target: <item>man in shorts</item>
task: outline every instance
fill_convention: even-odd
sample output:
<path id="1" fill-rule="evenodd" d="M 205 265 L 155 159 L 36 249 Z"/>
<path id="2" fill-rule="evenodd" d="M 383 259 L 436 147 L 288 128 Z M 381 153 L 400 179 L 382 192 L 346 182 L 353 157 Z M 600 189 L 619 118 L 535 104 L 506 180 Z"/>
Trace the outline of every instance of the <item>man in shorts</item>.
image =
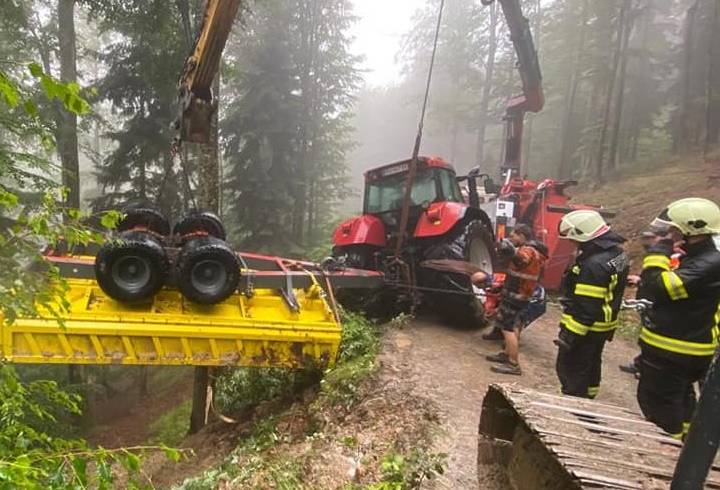
<path id="1" fill-rule="evenodd" d="M 516 375 L 522 374 L 519 362 L 519 336 L 521 328 L 527 322 L 525 315 L 533 297 L 544 263 L 547 259 L 547 253 L 545 247 L 534 241 L 531 227 L 521 223 L 513 229 L 508 238 L 501 241 L 498 245 L 498 251 L 501 257 L 508 261 L 507 274 L 503 289 L 502 297 L 498 312 L 495 318 L 495 327 L 501 330 L 505 345 L 504 351 L 494 355 L 487 356 L 488 360 L 496 364 L 491 367 L 492 371 L 505 374 Z"/>

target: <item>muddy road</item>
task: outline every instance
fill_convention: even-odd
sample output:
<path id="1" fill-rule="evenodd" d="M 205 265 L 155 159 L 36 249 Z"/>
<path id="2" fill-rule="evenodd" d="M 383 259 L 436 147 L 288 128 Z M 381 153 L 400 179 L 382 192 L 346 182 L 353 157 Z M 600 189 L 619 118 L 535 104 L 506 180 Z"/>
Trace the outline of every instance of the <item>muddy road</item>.
<path id="1" fill-rule="evenodd" d="M 522 386 L 552 393 L 559 393 L 559 385 L 555 373 L 554 363 L 557 349 L 552 340 L 556 337 L 559 314 L 558 308 L 549 306 L 548 313 L 525 331 L 521 341 L 521 364 L 524 374 L 520 377 L 493 373 L 485 356 L 500 351 L 500 343 L 481 340 L 481 332 L 453 329 L 431 319 L 417 319 L 405 328 L 389 331 L 383 357 L 395 373 L 411 383 L 421 396 L 429 398 L 439 407 L 442 426 L 435 451 L 448 453 L 448 468 L 446 474 L 432 484 L 431 488 L 446 489 L 478 489 L 478 476 L 483 482 L 482 489 L 506 488 L 496 468 L 477 468 L 478 426 L 482 401 L 488 385 L 494 382 L 515 382 Z M 598 400 L 638 410 L 635 398 L 636 381 L 629 375 L 619 371 L 618 365 L 629 361 L 636 355 L 637 347 L 623 338 L 617 338 L 606 346 L 603 362 L 603 377 Z M 487 474 L 478 475 L 478 470 Z"/>

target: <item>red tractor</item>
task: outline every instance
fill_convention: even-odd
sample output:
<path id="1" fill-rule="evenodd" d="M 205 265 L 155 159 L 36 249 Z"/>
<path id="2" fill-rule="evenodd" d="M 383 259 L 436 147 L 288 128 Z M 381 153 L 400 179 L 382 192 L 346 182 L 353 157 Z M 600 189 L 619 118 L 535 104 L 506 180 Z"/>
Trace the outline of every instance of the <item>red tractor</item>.
<path id="1" fill-rule="evenodd" d="M 386 283 L 382 298 L 433 305 L 435 311 L 456 322 L 482 324 L 487 316 L 493 315 L 497 300 L 497 289 L 502 283 L 502 265 L 496 261 L 495 242 L 507 235 L 516 223 L 526 223 L 532 226 L 538 240 L 548 248 L 549 256 L 541 282 L 548 289 L 558 289 L 564 271 L 574 255 L 569 243 L 559 239 L 557 231 L 560 218 L 569 210 L 588 207 L 571 205 L 563 189 L 575 183 L 546 180 L 539 183 L 524 179 L 513 179 L 500 188 L 488 176 L 472 172 L 466 176 L 457 176 L 452 166 L 440 158 L 419 157 L 412 185 L 406 228 L 401 229 L 404 196 L 410 161 L 402 161 L 369 170 L 365 174 L 363 215 L 345 221 L 338 226 L 332 237 L 334 257 L 341 265 L 384 272 Z M 425 263 L 439 259 L 466 262 L 472 266 L 457 271 L 440 270 Z M 474 269 L 487 272 L 488 282 L 482 287 L 471 285 L 468 272 Z M 345 295 L 351 300 L 369 299 L 358 290 Z M 466 198 L 458 182 L 467 181 Z M 399 239 L 402 244 L 400 251 L 396 246 Z"/>
<path id="2" fill-rule="evenodd" d="M 403 293 L 411 289 L 423 295 L 453 306 L 446 309 L 454 317 L 465 320 L 484 318 L 481 298 L 474 289 L 467 274 L 435 271 L 420 266 L 424 260 L 449 259 L 468 262 L 491 274 L 495 263 L 494 226 L 486 212 L 465 202 L 453 166 L 439 158 L 419 157 L 412 185 L 406 228 L 401 230 L 406 181 L 411 161 L 402 161 L 370 170 L 365 175 L 364 214 L 341 223 L 333 235 L 333 255 L 342 264 L 351 267 L 383 271 L 389 289 L 399 294 L 400 299 L 414 300 Z M 404 240 L 399 255 L 395 246 L 399 240 Z"/>

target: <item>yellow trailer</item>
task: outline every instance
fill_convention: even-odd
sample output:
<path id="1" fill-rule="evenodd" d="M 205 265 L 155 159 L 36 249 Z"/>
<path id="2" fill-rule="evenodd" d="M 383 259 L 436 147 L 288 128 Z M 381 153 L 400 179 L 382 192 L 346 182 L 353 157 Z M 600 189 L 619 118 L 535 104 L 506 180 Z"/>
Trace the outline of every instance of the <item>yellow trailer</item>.
<path id="1" fill-rule="evenodd" d="M 119 303 L 105 295 L 93 279 L 69 278 L 67 298 L 70 304 L 69 311 L 63 315 L 64 327 L 50 315 L 33 318 L 19 318 L 11 325 L 0 325 L 0 351 L 5 362 L 20 363 L 245 366 L 260 366 L 298 368 L 314 366 L 327 367 L 334 363 L 341 338 L 341 327 L 334 309 L 317 282 L 305 288 L 292 290 L 296 304 L 288 304 L 287 291 L 255 288 L 251 294 L 236 293 L 221 303 L 209 306 L 197 305 L 186 300 L 176 289 L 163 289 L 146 305 L 130 305 Z"/>

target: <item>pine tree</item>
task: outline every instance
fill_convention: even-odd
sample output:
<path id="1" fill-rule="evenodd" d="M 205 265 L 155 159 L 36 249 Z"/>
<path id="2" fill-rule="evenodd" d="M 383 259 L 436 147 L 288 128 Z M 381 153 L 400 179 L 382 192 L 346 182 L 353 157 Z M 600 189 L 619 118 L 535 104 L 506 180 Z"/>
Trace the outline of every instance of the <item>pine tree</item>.
<path id="1" fill-rule="evenodd" d="M 349 2 L 343 0 L 299 1 L 293 2 L 271 1 L 257 7 L 247 21 L 247 29 L 230 52 L 237 61 L 231 72 L 228 113 L 221 123 L 227 164 L 229 168 L 227 189 L 228 213 L 234 221 L 235 237 L 244 248 L 298 253 L 324 235 L 323 225 L 332 217 L 332 208 L 344 193 L 346 174 L 345 158 L 350 146 L 350 110 L 358 78 L 354 65 L 356 61 L 349 53 L 350 40 L 346 31 L 353 20 Z"/>
<path id="2" fill-rule="evenodd" d="M 94 206 L 101 209 L 121 205 L 129 201 L 140 200 L 152 202 L 168 215 L 173 216 L 193 205 L 183 183 L 183 167 L 174 164 L 170 149 L 172 138 L 170 123 L 176 116 L 176 74 L 180 71 L 188 49 L 180 13 L 175 4 L 147 0 L 134 2 L 127 7 L 124 2 L 98 2 L 93 11 L 102 31 L 114 34 L 112 43 L 103 47 L 99 57 L 108 66 L 105 76 L 96 82 L 99 97 L 112 103 L 113 112 L 121 117 L 122 127 L 107 134 L 113 141 L 115 148 L 97 167 L 96 176 L 103 193 L 94 202 Z M 193 162 L 186 162 L 187 179 L 194 183 L 192 172 Z M 188 153 L 186 159 L 192 158 L 194 154 Z"/>

